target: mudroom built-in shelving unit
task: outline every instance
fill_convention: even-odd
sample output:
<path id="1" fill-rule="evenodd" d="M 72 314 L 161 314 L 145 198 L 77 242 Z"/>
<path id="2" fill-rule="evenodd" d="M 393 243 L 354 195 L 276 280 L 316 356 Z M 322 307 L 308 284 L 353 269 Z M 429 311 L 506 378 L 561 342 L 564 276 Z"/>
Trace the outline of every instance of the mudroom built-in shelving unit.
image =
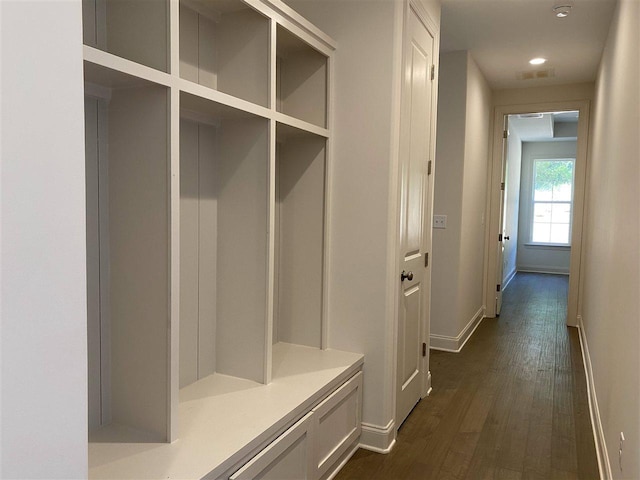
<path id="1" fill-rule="evenodd" d="M 323 479 L 356 447 L 360 428 L 363 355 L 328 349 L 327 286 L 328 205 L 330 194 L 330 90 L 333 41 L 279 0 L 83 0 L 87 221 L 89 478 L 248 478 L 260 472 L 260 479 L 292 474 L 296 478 Z"/>

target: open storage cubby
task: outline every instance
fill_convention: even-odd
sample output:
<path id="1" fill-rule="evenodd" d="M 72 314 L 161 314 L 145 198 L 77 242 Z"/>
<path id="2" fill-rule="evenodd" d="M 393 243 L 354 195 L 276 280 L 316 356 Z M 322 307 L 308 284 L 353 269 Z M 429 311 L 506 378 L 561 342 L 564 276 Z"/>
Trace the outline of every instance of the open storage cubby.
<path id="1" fill-rule="evenodd" d="M 180 74 L 182 78 L 262 106 L 268 106 L 269 80 L 269 40 L 270 20 L 254 10 L 240 0 L 180 0 Z"/>
<path id="2" fill-rule="evenodd" d="M 169 169 L 168 88 L 85 62 L 85 110 L 87 229 L 89 420 L 91 440 L 114 439 L 121 441 L 166 441 L 168 433 L 169 385 L 169 199 L 168 176 Z"/>
<path id="3" fill-rule="evenodd" d="M 169 9 L 169 0 L 82 0 L 83 18 L 83 40 L 85 44 L 155 69 L 168 72 L 169 56 L 168 25 Z"/>
<path id="4" fill-rule="evenodd" d="M 278 24 L 277 30 L 276 95 L 277 111 L 324 128 L 327 126 L 327 57 Z"/>
<path id="5" fill-rule="evenodd" d="M 181 93 L 180 153 L 181 182 L 180 186 L 181 236 L 180 258 L 181 262 L 180 357 L 180 387 L 184 387 L 213 373 L 220 373 L 264 383 L 265 379 L 267 291 L 268 148 L 269 136 L 269 120 L 184 93 Z"/>
<path id="6" fill-rule="evenodd" d="M 326 149 L 326 138 L 322 137 L 282 124 L 277 124 L 276 151 L 275 266 L 273 343 L 282 342 L 322 348 L 322 313 L 323 291 L 324 239 Z"/>
<path id="7" fill-rule="evenodd" d="M 330 459 L 308 471 L 313 479 L 336 463 L 345 450 L 332 437 L 360 434 L 358 409 L 341 408 L 344 391 L 362 368 L 363 355 L 328 349 L 325 336 L 325 253 L 329 124 L 328 119 L 328 73 L 334 42 L 306 20 L 276 0 L 83 0 L 86 134 L 89 472 L 90 478 L 212 478 L 224 480 L 279 442 L 299 419 L 309 415 L 318 422 L 310 430 L 310 446 Z M 338 427 L 325 422 L 325 412 L 326 408 Z M 297 450 L 288 459 L 300 462 Z M 323 434 L 322 424 L 334 435 Z"/>

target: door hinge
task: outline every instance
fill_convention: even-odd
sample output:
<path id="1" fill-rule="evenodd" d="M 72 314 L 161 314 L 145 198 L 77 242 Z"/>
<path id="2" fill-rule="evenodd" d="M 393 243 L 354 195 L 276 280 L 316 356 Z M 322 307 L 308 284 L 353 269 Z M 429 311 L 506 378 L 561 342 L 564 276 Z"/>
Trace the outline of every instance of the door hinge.
<path id="1" fill-rule="evenodd" d="M 428 267 L 429 263 L 429 254 L 427 251 L 425 254 L 425 259 L 424 266 L 427 267 Z"/>
<path id="2" fill-rule="evenodd" d="M 498 237 L 498 241 L 501 242 L 502 242 L 503 238 L 503 236 L 501 232 Z"/>
<path id="3" fill-rule="evenodd" d="M 501 291 L 501 285 L 499 284 L 497 284 L 496 291 L 499 292 Z"/>
<path id="4" fill-rule="evenodd" d="M 432 162 L 430 159 L 428 162 L 427 174 L 430 175 L 431 175 L 432 171 Z"/>
<path id="5" fill-rule="evenodd" d="M 426 357 L 427 353 L 427 345 L 426 343 L 422 343 L 422 356 L 425 357 Z"/>
<path id="6" fill-rule="evenodd" d="M 432 64 L 431 69 L 431 75 L 430 73 L 431 80 L 434 80 L 435 78 L 435 66 L 436 65 Z"/>
<path id="7" fill-rule="evenodd" d="M 503 132 L 503 137 L 504 139 L 508 138 L 508 132 L 509 131 L 505 130 Z"/>
<path id="8" fill-rule="evenodd" d="M 505 189 L 505 182 L 501 182 L 501 191 L 504 191 Z"/>

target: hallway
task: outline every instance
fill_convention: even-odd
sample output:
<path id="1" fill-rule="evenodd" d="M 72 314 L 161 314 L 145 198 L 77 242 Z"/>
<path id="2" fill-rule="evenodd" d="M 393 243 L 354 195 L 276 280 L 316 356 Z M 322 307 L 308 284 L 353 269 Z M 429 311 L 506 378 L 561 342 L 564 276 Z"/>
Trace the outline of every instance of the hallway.
<path id="1" fill-rule="evenodd" d="M 504 293 L 502 312 L 500 318 L 484 320 L 459 354 L 431 351 L 432 394 L 417 405 L 399 432 L 396 446 L 388 456 L 359 449 L 336 478 L 340 480 L 443 479 L 598 479 L 599 475 L 589 413 L 585 378 L 577 329 L 567 328 L 565 323 L 568 276 L 519 273 Z"/>

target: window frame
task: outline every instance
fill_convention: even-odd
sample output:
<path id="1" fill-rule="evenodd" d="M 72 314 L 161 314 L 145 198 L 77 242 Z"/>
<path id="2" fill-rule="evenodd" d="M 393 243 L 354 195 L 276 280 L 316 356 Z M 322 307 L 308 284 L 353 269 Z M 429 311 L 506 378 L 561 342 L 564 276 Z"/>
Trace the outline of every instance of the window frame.
<path id="1" fill-rule="evenodd" d="M 556 157 L 550 158 L 536 157 L 531 160 L 531 175 L 530 180 L 531 196 L 529 204 L 530 213 L 529 224 L 529 232 L 527 245 L 533 246 L 570 247 L 572 242 L 572 229 L 574 209 L 575 183 L 575 177 L 576 159 L 569 157 Z M 557 162 L 560 161 L 570 161 L 572 165 L 571 194 L 571 200 L 535 200 L 535 187 L 537 172 L 536 165 L 540 162 Z M 535 207 L 537 203 L 544 204 L 567 204 L 570 206 L 569 223 L 568 242 L 542 242 L 533 240 L 535 220 Z M 552 221 L 549 225 L 553 225 Z"/>

